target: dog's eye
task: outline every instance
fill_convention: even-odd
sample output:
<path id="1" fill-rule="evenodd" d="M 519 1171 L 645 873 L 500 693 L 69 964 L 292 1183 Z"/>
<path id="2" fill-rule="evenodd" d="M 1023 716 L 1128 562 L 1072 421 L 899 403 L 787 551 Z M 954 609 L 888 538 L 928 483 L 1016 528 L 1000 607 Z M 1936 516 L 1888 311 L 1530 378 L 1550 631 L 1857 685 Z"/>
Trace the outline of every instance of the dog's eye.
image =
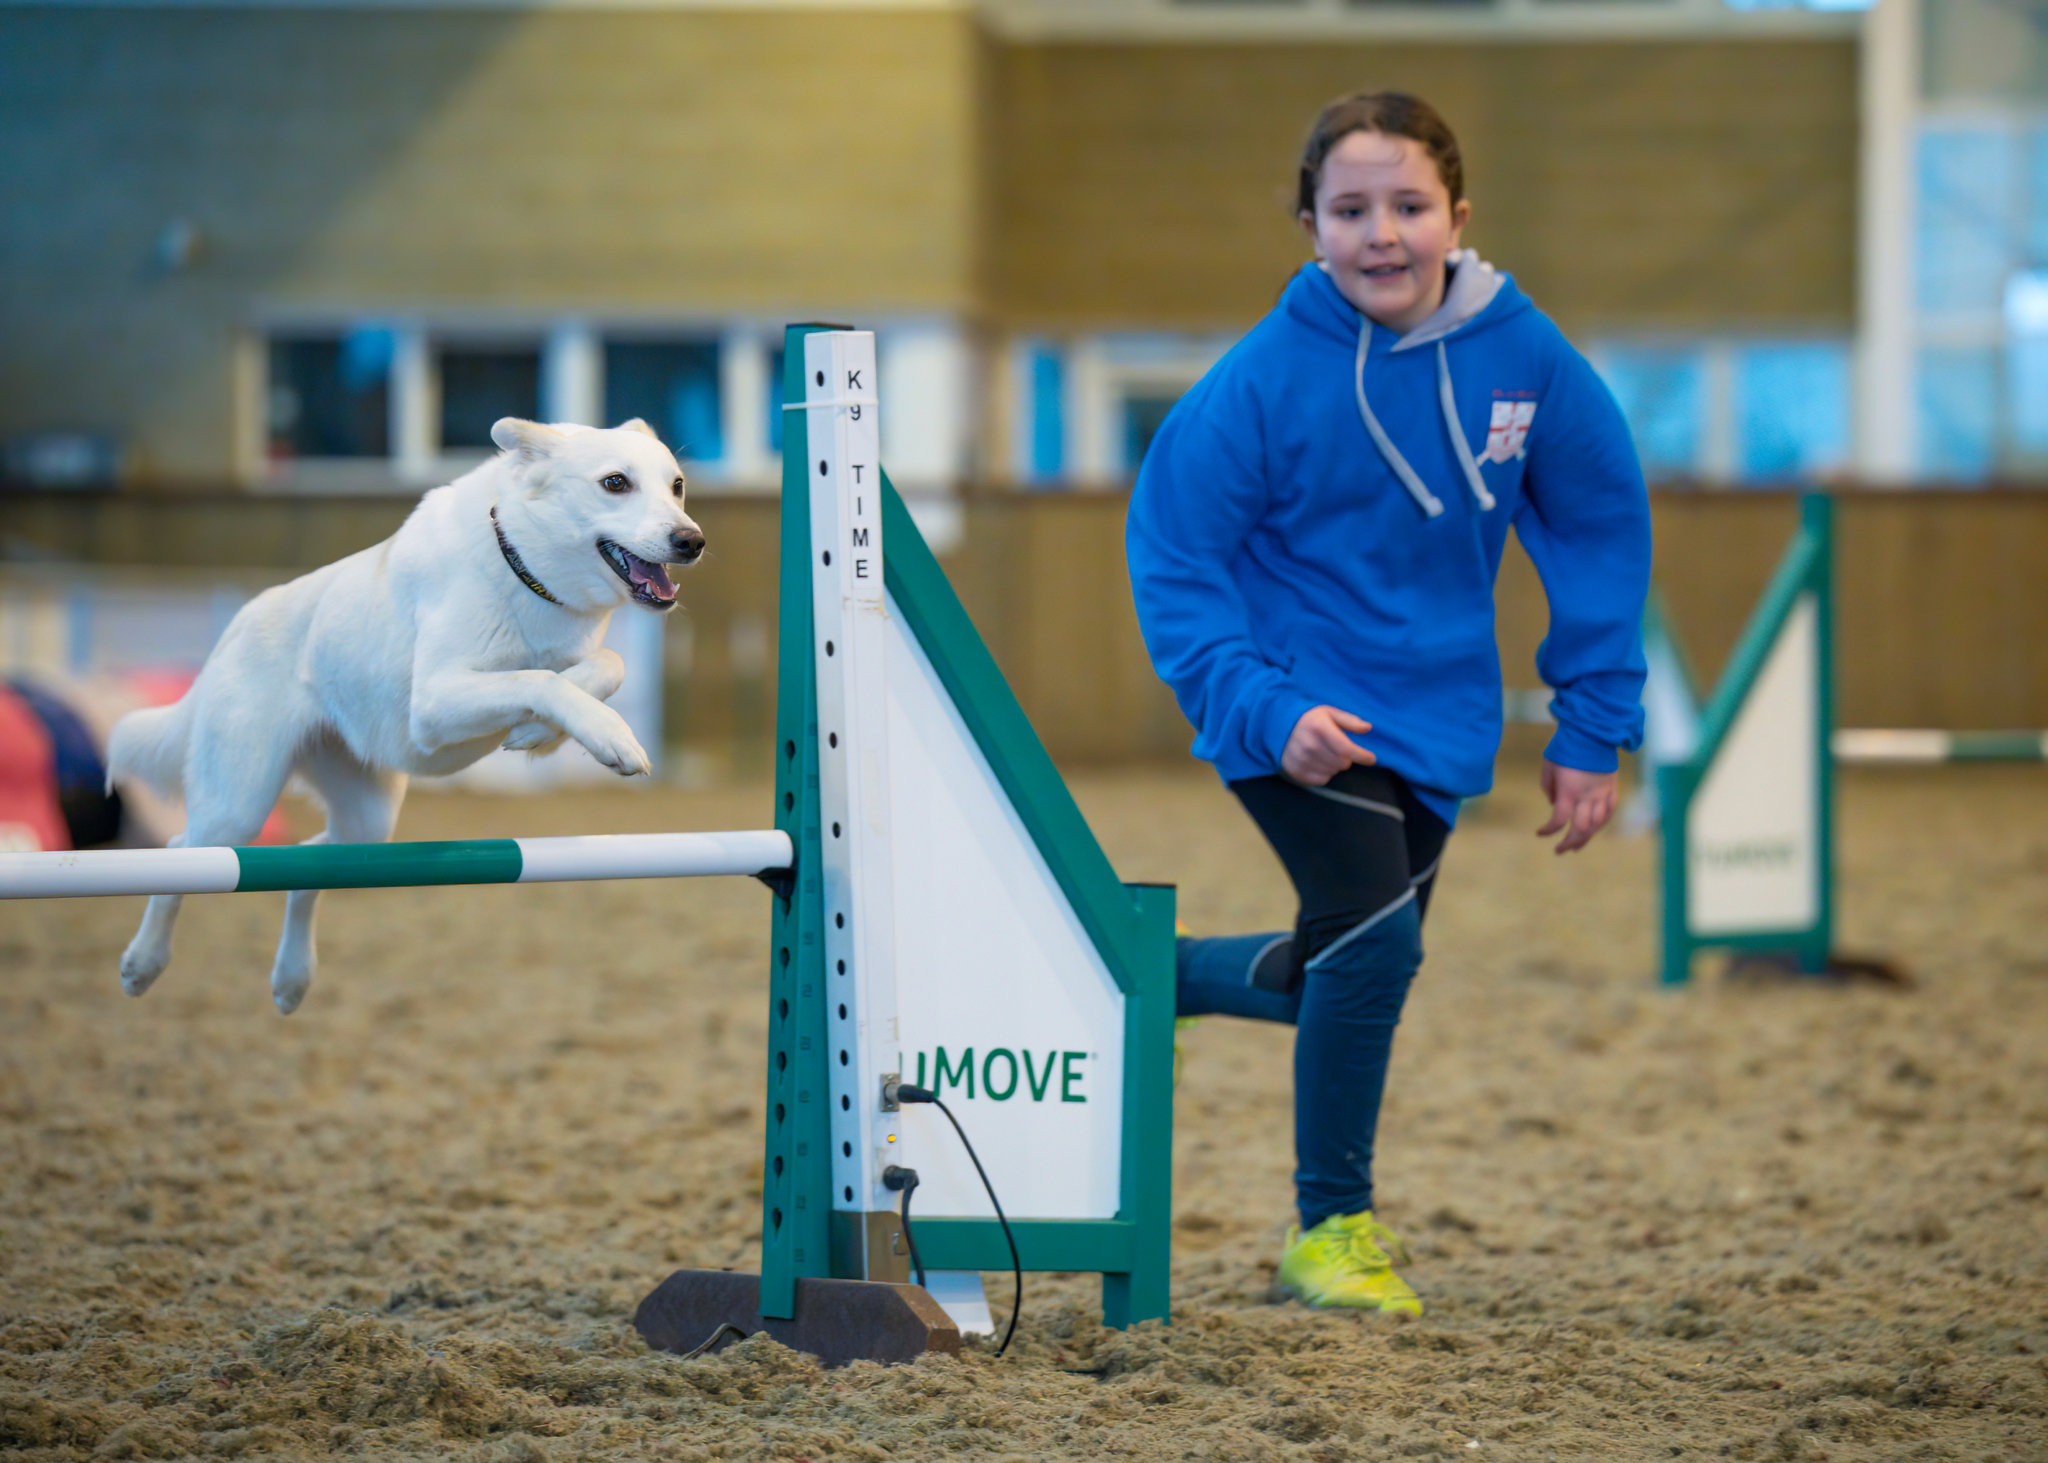
<path id="1" fill-rule="evenodd" d="M 607 491 L 613 493 L 623 493 L 631 491 L 632 485 L 629 479 L 623 473 L 615 473 L 604 476 L 600 481 L 602 487 Z"/>
<path id="2" fill-rule="evenodd" d="M 677 477 L 672 484 L 672 491 L 674 496 L 679 499 L 683 497 L 684 493 L 684 481 L 682 477 Z"/>

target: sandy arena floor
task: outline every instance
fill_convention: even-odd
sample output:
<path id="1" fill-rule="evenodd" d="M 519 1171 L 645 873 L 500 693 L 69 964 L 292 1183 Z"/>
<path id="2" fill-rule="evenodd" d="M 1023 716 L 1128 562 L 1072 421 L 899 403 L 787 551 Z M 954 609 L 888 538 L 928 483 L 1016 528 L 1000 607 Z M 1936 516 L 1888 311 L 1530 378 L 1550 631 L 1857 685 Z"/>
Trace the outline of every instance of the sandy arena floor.
<path id="1" fill-rule="evenodd" d="M 1567 861 L 1540 852 L 1526 767 L 1453 840 L 1382 1128 L 1384 1215 L 1410 1236 L 1429 1317 L 1409 1325 L 1307 1311 L 1268 1292 L 1289 1198 L 1288 1033 L 1214 1019 L 1191 1032 L 1178 1116 L 1174 1325 L 1103 1333 L 1084 1278 L 1033 1279 L 1013 1355 L 829 1372 L 763 1339 L 693 1363 L 645 1352 L 627 1323 L 637 1299 L 673 1267 L 755 1264 L 767 892 L 739 881 L 336 893 L 322 912 L 324 969 L 302 1013 L 280 1020 L 264 988 L 280 898 L 200 898 L 187 907 L 174 968 L 145 1000 L 122 998 L 114 971 L 140 900 L 0 905 L 0 1454 L 25 1460 L 185 1456 L 542 1459 L 960 1458 L 2048 1459 L 2048 773 L 2032 768 L 1850 775 L 1844 793 L 1844 944 L 1901 958 L 1921 976 L 1915 991 L 1702 981 L 1674 996 L 1652 988 L 1654 848 L 1616 836 Z M 1277 925 L 1290 914 L 1283 879 L 1232 802 L 1203 775 L 1086 776 L 1076 791 L 1125 877 L 1176 880 L 1198 932 Z M 515 801 L 416 795 L 401 837 L 758 825 L 767 793 L 649 790 Z"/>

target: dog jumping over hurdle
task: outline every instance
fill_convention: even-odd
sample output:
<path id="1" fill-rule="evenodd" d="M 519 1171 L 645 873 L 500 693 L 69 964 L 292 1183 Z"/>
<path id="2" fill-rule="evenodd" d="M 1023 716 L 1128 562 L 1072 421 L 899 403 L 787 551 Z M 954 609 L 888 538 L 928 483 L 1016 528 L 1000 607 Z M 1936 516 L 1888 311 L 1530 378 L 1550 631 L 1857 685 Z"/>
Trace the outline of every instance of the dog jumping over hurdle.
<path id="1" fill-rule="evenodd" d="M 131 779 L 186 802 L 188 822 L 173 847 L 249 844 L 295 772 L 324 803 L 328 825 L 310 843 L 388 842 L 412 774 L 448 775 L 499 747 L 545 754 L 572 737 L 621 777 L 648 773 L 651 762 L 623 718 L 605 703 L 623 683 L 624 662 L 602 644 L 612 611 L 629 602 L 660 613 L 674 607 L 677 589 L 663 566 L 697 561 L 705 536 L 683 509 L 684 478 L 675 458 L 642 420 L 600 430 L 503 418 L 491 430 L 501 453 L 453 482 L 428 492 L 392 538 L 257 596 L 236 614 L 185 696 L 173 705 L 132 712 L 113 727 L 108 750 L 109 784 Z M 287 1015 L 301 1005 L 317 967 L 313 933 L 317 890 L 291 892 L 270 983 L 275 1005 Z M 123 990 L 143 995 L 167 968 L 181 895 L 154 895 L 121 962 Z"/>

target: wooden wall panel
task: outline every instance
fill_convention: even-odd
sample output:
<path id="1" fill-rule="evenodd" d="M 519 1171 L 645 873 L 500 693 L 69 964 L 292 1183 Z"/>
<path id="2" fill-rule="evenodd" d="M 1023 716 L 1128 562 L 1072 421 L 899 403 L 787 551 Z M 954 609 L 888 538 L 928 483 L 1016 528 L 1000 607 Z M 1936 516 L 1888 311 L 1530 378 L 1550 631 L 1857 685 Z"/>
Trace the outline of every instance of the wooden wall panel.
<path id="1" fill-rule="evenodd" d="M 1050 494 L 1033 497 L 1000 494 L 971 502 L 963 545 L 948 561 L 948 572 L 1044 741 L 1061 758 L 1087 762 L 1184 754 L 1192 736 L 1171 695 L 1152 673 L 1139 631 L 1124 556 L 1125 499 L 1119 494 Z"/>
<path id="2" fill-rule="evenodd" d="M 1838 669 L 1842 715 L 1864 725 L 1995 729 L 2048 727 L 2048 493 L 1867 494 L 1844 500 L 1838 518 Z"/>
<path id="3" fill-rule="evenodd" d="M 1398 88 L 1428 96 L 1460 133 L 1476 215 L 1467 238 L 1568 326 L 1723 328 L 1738 322 L 1845 330 L 1853 313 L 1857 105 L 1854 43 L 1840 40 L 1665 43 L 1180 45 L 1020 44 L 995 52 L 985 110 L 993 124 L 989 290 L 997 315 L 1023 329 L 1129 326 L 1241 327 L 1262 313 L 1309 250 L 1291 218 L 1294 169 L 1306 127 L 1323 101 L 1352 90 Z"/>
<path id="4" fill-rule="evenodd" d="M 1838 585 L 1839 708 L 1843 725 L 1972 728 L 2048 727 L 2048 493 L 1871 493 L 1840 499 Z M 1135 620 L 1123 559 L 1121 495 L 995 495 L 968 503 L 964 541 L 944 562 L 955 586 L 1045 742 L 1065 762 L 1184 757 L 1193 733 L 1152 673 Z M 274 570 L 279 579 L 361 548 L 394 530 L 410 500 L 0 496 L 0 520 L 12 553 L 118 567 L 124 582 L 143 581 L 153 569 Z M 682 606 L 671 623 L 670 733 L 706 750 L 718 765 L 750 766 L 772 735 L 778 509 L 774 499 L 697 494 L 690 501 L 711 542 L 705 560 L 682 577 Z M 1791 494 L 1667 493 L 1655 495 L 1656 577 L 1704 691 L 1719 674 L 1798 520 Z M 1533 653 L 1548 624 L 1540 585 L 1525 556 L 1511 544 L 1496 597 L 1505 682 L 1534 688 Z M 1542 736 L 1525 732 L 1514 745 L 1534 751 Z"/>

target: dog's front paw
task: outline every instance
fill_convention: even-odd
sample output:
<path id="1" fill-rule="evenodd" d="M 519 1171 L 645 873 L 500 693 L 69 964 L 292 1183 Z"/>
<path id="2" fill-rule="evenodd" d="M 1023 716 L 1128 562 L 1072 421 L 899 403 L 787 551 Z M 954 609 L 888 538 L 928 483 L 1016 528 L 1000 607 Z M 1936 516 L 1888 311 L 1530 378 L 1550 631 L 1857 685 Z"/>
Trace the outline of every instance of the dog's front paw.
<path id="1" fill-rule="evenodd" d="M 597 761 L 623 776 L 645 775 L 651 773 L 651 760 L 622 717 L 612 714 L 609 725 L 601 724 L 592 734 L 578 738 Z"/>
<path id="2" fill-rule="evenodd" d="M 522 723 L 512 728 L 502 744 L 503 750 L 542 753 L 551 751 L 566 739 L 566 735 L 547 723 L 536 720 Z"/>

